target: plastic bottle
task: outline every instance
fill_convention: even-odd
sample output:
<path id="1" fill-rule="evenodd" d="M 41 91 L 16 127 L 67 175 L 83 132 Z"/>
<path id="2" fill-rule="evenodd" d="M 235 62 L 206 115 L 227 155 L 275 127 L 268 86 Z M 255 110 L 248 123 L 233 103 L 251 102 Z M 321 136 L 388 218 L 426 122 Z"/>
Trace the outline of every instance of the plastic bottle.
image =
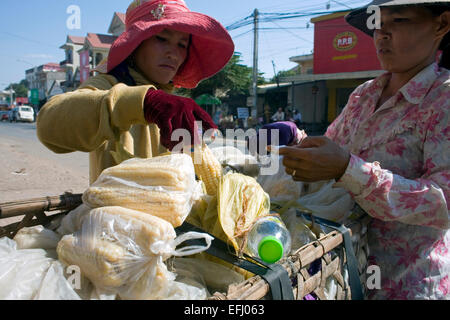
<path id="1" fill-rule="evenodd" d="M 259 218 L 248 233 L 247 238 L 247 245 L 246 249 L 247 254 L 258 258 L 267 263 L 271 264 L 275 263 L 284 257 L 288 255 L 291 249 L 291 238 L 290 234 L 282 220 L 278 216 L 273 215 L 261 218 Z"/>

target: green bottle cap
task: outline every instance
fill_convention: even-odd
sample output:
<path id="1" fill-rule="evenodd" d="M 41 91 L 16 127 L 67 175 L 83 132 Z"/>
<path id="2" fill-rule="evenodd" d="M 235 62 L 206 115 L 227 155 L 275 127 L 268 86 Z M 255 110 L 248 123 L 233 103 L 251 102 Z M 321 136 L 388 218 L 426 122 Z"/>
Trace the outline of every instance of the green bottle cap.
<path id="1" fill-rule="evenodd" d="M 260 257 L 263 261 L 267 263 L 272 264 L 276 262 L 282 258 L 284 249 L 283 245 L 280 240 L 273 236 L 268 236 L 263 238 L 259 244 L 258 248 L 258 252 Z"/>

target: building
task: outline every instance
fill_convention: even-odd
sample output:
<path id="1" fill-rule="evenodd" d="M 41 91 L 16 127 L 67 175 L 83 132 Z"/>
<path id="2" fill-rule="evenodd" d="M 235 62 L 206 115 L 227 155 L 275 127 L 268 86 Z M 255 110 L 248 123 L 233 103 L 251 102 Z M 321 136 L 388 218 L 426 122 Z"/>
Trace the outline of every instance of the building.
<path id="1" fill-rule="evenodd" d="M 313 58 L 314 54 L 306 54 L 308 55 L 303 55 L 291 57 L 289 60 L 298 64 L 300 70 L 300 74 L 312 74 L 313 72 L 314 65 L 313 64 L 314 59 Z"/>
<path id="2" fill-rule="evenodd" d="M 113 16 L 113 18 L 110 24 L 110 26 L 108 30 L 108 33 L 113 35 L 114 36 L 118 37 L 119 35 L 125 31 L 125 21 L 126 17 L 125 13 L 115 12 Z"/>
<path id="3" fill-rule="evenodd" d="M 345 106 L 352 91 L 359 85 L 384 73 L 377 58 L 372 38 L 347 23 L 344 17 L 350 11 L 342 11 L 314 18 L 310 21 L 315 24 L 314 45 L 314 54 L 293 57 L 289 60 L 299 63 L 301 74 L 293 76 L 280 78 L 280 82 L 284 84 L 282 88 L 260 88 L 259 95 L 266 97 L 258 108 L 259 112 L 264 109 L 263 105 L 274 91 L 285 92 L 286 99 L 278 105 L 292 110 L 296 109 L 301 112 L 305 128 L 314 131 L 323 131 L 339 114 Z M 275 112 L 276 105 L 270 105 L 270 112 Z"/>
<path id="4" fill-rule="evenodd" d="M 8 110 L 11 104 L 10 100 L 11 101 L 12 99 L 14 103 L 14 97 L 15 93 L 14 90 L 10 89 L 11 90 L 0 90 L 0 111 L 7 110 Z"/>
<path id="5" fill-rule="evenodd" d="M 60 47 L 61 49 L 65 50 L 65 60 L 60 62 L 60 67 L 64 69 L 66 74 L 66 79 L 62 84 L 64 92 L 72 91 L 79 86 L 80 82 L 80 59 L 78 51 L 84 46 L 85 41 L 85 37 L 81 37 L 68 35 L 65 44 Z"/>
<path id="6" fill-rule="evenodd" d="M 59 63 L 48 63 L 43 65 L 33 68 L 26 70 L 26 79 L 29 85 L 29 90 L 37 89 L 39 94 L 39 98 L 40 104 L 45 103 L 47 99 L 56 94 L 63 92 L 62 85 L 63 82 L 66 81 L 66 74 L 65 69 L 61 68 Z"/>
<path id="7" fill-rule="evenodd" d="M 95 68 L 108 56 L 110 48 L 114 41 L 116 40 L 117 36 L 101 34 L 93 33 L 88 33 L 85 40 L 83 47 L 78 50 L 78 53 L 85 51 L 89 51 L 89 59 L 91 71 Z"/>
<path id="8" fill-rule="evenodd" d="M 113 16 L 112 20 L 108 29 L 109 34 L 87 33 L 86 37 L 67 36 L 66 43 L 59 48 L 65 50 L 66 59 L 59 64 L 66 71 L 66 79 L 63 83 L 63 92 L 74 91 L 89 75 L 95 75 L 94 69 L 104 60 L 107 58 L 111 46 L 115 40 L 125 29 L 125 14 L 116 11 Z M 83 57 L 86 57 L 84 62 Z"/>

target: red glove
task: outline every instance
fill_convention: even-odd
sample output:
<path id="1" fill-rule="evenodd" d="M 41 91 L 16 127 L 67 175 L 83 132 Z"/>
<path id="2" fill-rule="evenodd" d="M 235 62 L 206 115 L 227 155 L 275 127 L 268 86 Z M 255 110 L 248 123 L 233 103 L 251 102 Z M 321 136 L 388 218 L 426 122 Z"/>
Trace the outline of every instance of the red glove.
<path id="1" fill-rule="evenodd" d="M 191 136 L 191 144 L 194 144 L 194 138 L 199 134 L 195 125 L 195 121 L 201 121 L 202 129 L 204 131 L 217 128 L 209 114 L 198 105 L 192 99 L 169 94 L 161 90 L 154 90 L 152 89 L 147 92 L 144 102 L 144 115 L 147 122 L 156 124 L 160 128 L 161 142 L 167 149 L 171 150 L 179 143 L 181 142 L 182 138 L 177 141 L 171 141 L 172 132 L 178 129 L 184 129 L 188 130 Z"/>

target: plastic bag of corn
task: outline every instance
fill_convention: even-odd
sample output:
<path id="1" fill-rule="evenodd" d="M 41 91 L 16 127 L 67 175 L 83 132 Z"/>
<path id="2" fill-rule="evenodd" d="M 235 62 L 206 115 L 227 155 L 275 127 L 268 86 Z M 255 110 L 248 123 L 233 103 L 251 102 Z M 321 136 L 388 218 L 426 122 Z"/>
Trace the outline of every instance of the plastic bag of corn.
<path id="1" fill-rule="evenodd" d="M 204 233 L 188 232 L 177 237 L 173 226 L 165 220 L 133 210 L 120 207 L 103 207 L 91 210 L 85 219 L 80 230 L 73 234 L 67 235 L 62 238 L 57 247 L 58 259 L 65 264 L 78 266 L 82 273 L 86 277 L 101 291 L 113 294 L 117 294 L 120 299 L 152 300 L 167 299 L 175 292 L 180 295 L 179 290 L 187 290 L 185 286 L 181 285 L 175 281 L 177 275 L 168 270 L 164 262 L 170 257 L 192 255 L 208 249 L 213 238 Z M 177 249 L 180 244 L 188 239 L 205 239 L 206 246 L 189 246 Z M 206 297 L 206 293 L 197 292 L 193 295 Z M 196 288 L 188 288 L 192 291 Z M 192 298 L 192 292 L 188 295 Z"/>
<path id="2" fill-rule="evenodd" d="M 105 169 L 96 181 L 83 193 L 83 203 L 92 208 L 111 206 L 119 206 L 147 213 L 161 218 L 169 222 L 176 228 L 181 225 L 191 210 L 194 200 L 203 192 L 201 183 L 196 180 L 193 162 L 190 156 L 185 154 L 172 154 L 146 159 L 135 158 L 123 162 L 119 165 Z"/>

